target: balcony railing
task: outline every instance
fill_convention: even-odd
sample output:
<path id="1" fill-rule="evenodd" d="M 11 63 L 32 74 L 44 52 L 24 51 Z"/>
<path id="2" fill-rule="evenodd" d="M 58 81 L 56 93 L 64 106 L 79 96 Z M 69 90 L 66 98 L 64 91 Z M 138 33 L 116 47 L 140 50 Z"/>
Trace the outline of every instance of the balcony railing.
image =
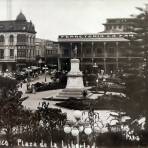
<path id="1" fill-rule="evenodd" d="M 6 61 L 4 62 L 8 61 L 15 62 L 16 60 L 15 56 L 0 56 L 0 61 Z"/>
<path id="2" fill-rule="evenodd" d="M 16 45 L 32 45 L 32 46 L 36 44 L 28 42 L 27 42 L 17 42 Z"/>
<path id="3" fill-rule="evenodd" d="M 51 54 L 46 54 L 45 57 L 59 57 L 61 55 L 57 53 L 53 53 Z"/>
<path id="4" fill-rule="evenodd" d="M 30 57 L 26 56 L 16 56 L 16 59 L 25 59 L 23 58 L 28 59 L 36 58 L 33 56 L 28 56 Z"/>
<path id="5" fill-rule="evenodd" d="M 107 52 L 106 57 L 117 57 L 116 53 L 108 53 Z"/>

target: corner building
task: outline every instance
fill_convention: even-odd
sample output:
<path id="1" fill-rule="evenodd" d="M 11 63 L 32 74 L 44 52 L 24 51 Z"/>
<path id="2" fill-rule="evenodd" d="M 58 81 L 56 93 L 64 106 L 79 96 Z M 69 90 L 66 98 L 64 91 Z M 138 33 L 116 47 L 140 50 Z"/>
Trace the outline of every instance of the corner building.
<path id="1" fill-rule="evenodd" d="M 97 65 L 99 70 L 104 69 L 105 73 L 109 73 L 111 71 L 115 71 L 123 69 L 124 66 L 133 63 L 139 63 L 142 61 L 142 57 L 140 55 L 136 54 L 135 53 L 131 47 L 131 42 L 127 39 L 132 37 L 136 34 L 132 32 L 127 31 L 132 28 L 133 20 L 132 18 L 116 18 L 114 19 L 107 19 L 107 21 L 104 25 L 105 28 L 103 32 L 101 32 L 94 34 L 71 35 L 60 35 L 58 39 L 59 43 L 59 46 L 61 69 L 65 69 L 70 70 L 66 68 L 69 67 L 69 59 L 73 57 L 73 50 L 76 46 L 77 48 L 77 56 L 80 60 L 81 66 L 81 70 L 87 70 L 91 72 L 93 69 L 93 65 Z"/>
<path id="2" fill-rule="evenodd" d="M 44 39 L 37 38 L 35 39 L 36 53 L 36 61 L 38 62 L 38 66 L 44 66 L 46 65 L 51 68 L 58 68 L 59 57 L 58 52 L 58 43 L 53 41 Z"/>
<path id="3" fill-rule="evenodd" d="M 4 21 L 0 21 L 0 71 L 6 71 L 7 68 L 9 72 L 10 71 L 15 71 L 17 67 L 19 67 L 17 68 L 23 67 L 35 61 L 35 34 L 36 34 L 34 25 L 33 24 L 31 21 L 29 23 L 26 19 L 26 18 L 22 12 L 20 12 L 18 16 L 17 15 L 16 20 Z"/>

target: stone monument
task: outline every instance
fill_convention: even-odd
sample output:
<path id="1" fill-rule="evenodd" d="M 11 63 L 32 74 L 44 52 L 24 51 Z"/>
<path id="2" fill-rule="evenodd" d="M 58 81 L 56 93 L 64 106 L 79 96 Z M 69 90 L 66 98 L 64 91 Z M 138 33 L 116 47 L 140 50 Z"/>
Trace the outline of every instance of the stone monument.
<path id="1" fill-rule="evenodd" d="M 80 62 L 80 60 L 76 58 L 77 56 L 77 47 L 75 47 L 73 51 L 74 55 L 74 57 L 75 58 L 71 59 L 71 69 L 69 73 L 67 75 L 67 83 L 66 88 L 62 90 L 62 93 L 61 91 L 57 97 L 56 95 L 56 98 L 67 99 L 70 97 L 72 97 L 81 98 L 82 96 L 82 94 L 84 90 L 83 75 L 79 68 Z"/>

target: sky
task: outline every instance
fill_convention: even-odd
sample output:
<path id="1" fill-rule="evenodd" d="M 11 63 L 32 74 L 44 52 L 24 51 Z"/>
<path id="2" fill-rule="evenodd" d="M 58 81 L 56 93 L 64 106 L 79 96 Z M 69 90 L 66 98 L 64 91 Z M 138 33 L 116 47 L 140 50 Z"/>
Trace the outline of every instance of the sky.
<path id="1" fill-rule="evenodd" d="M 36 31 L 37 32 L 36 37 L 44 39 L 48 39 L 50 40 L 57 41 L 58 35 L 73 34 L 79 34 L 96 33 L 104 30 L 104 26 L 103 28 L 103 23 L 105 23 L 107 18 L 113 18 L 130 17 L 131 14 L 139 14 L 135 7 L 144 7 L 148 0 L 11 0 L 11 14 L 11 20 L 15 20 L 20 11 L 22 11 L 26 17 L 29 22 L 30 20 L 34 23 Z M 7 4 L 7 0 L 0 0 L 0 20 L 8 20 L 7 14 L 8 10 Z"/>

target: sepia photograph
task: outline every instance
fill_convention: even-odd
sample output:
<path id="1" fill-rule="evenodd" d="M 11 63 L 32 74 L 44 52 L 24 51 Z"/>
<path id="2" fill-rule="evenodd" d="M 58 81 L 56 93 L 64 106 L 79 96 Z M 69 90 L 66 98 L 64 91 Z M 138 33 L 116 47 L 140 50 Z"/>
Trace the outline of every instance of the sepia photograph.
<path id="1" fill-rule="evenodd" d="M 0 148 L 148 148 L 148 0 L 0 0 L 0 107 Z"/>

